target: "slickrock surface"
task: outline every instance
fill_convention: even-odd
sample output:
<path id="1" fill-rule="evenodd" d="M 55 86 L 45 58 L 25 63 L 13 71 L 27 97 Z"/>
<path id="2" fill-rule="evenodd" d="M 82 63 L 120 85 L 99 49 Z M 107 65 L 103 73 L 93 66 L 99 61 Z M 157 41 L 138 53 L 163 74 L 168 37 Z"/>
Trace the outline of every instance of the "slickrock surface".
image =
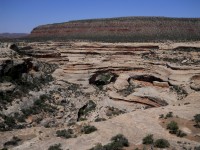
<path id="1" fill-rule="evenodd" d="M 142 144 L 142 139 L 148 134 L 153 134 L 156 139 L 161 138 L 167 139 L 170 143 L 170 149 L 174 149 L 193 148 L 200 145 L 200 129 L 196 128 L 195 134 L 188 127 L 183 127 L 182 131 L 187 131 L 193 139 L 186 137 L 181 138 L 169 133 L 162 125 L 162 119 L 158 118 L 161 114 L 165 115 L 170 112 L 175 116 L 192 122 L 193 116 L 200 113 L 200 42 L 180 43 L 115 43 L 81 42 L 50 42 L 15 43 L 17 44 L 7 43 L 1 43 L 0 54 L 0 130 L 0 149 L 6 146 L 10 149 L 19 150 L 44 150 L 55 144 L 61 143 L 63 149 L 78 150 L 86 150 L 91 148 L 98 143 L 107 144 L 113 136 L 120 133 L 126 136 L 130 143 L 129 149 L 133 149 Z M 76 137 L 66 139 L 56 136 L 56 131 L 62 129 L 73 129 Z M 90 134 L 85 134 L 81 133 L 81 127 L 86 124 L 94 125 L 98 130 Z M 16 145 L 4 145 L 7 141 L 11 140 L 14 135 L 18 137 L 22 140 Z M 105 121 L 98 122 L 95 120 L 104 118 Z"/>

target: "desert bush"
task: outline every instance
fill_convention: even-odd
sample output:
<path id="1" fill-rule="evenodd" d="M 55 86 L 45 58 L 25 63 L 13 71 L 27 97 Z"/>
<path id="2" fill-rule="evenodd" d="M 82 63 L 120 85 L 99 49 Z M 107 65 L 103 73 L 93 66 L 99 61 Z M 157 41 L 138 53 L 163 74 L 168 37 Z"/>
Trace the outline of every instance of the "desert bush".
<path id="1" fill-rule="evenodd" d="M 96 118 L 95 121 L 96 122 L 106 121 L 106 119 L 104 118 Z"/>
<path id="2" fill-rule="evenodd" d="M 61 148 L 61 144 L 59 143 L 60 144 L 56 144 L 49 147 L 48 150 L 63 150 Z"/>
<path id="3" fill-rule="evenodd" d="M 154 147 L 161 148 L 166 148 L 170 146 L 169 142 L 165 139 L 157 139 L 154 144 Z"/>
<path id="4" fill-rule="evenodd" d="M 81 117 L 77 120 L 80 121 L 86 121 L 88 119 L 84 117 Z"/>
<path id="5" fill-rule="evenodd" d="M 167 123 L 167 128 L 169 131 L 169 133 L 174 134 L 176 134 L 179 128 L 177 123 L 175 121 L 171 121 L 168 125 Z"/>
<path id="6" fill-rule="evenodd" d="M 177 137 L 183 137 L 188 135 L 181 130 L 178 130 L 176 133 Z"/>
<path id="7" fill-rule="evenodd" d="M 108 109 L 106 113 L 107 116 L 116 116 L 122 114 L 126 113 L 125 112 L 117 108 L 112 107 L 108 107 Z"/>
<path id="8" fill-rule="evenodd" d="M 147 135 L 147 136 L 143 138 L 143 144 L 153 144 L 154 141 L 153 136 L 154 135 L 151 134 Z"/>
<path id="9" fill-rule="evenodd" d="M 111 143 L 108 144 L 103 146 L 104 149 L 107 150 L 120 150 L 124 147 L 128 147 L 129 145 L 129 143 L 127 139 L 124 135 L 120 134 L 117 135 L 111 138 Z"/>
<path id="10" fill-rule="evenodd" d="M 82 121 L 87 119 L 85 118 L 88 114 L 90 112 L 94 110 L 95 110 L 96 106 L 96 105 L 92 100 L 88 100 L 90 101 L 85 105 L 79 109 L 78 116 L 78 121 Z"/>
<path id="11" fill-rule="evenodd" d="M 173 116 L 173 112 L 168 112 L 165 117 L 165 119 L 170 118 L 174 117 Z"/>
<path id="12" fill-rule="evenodd" d="M 11 139 L 11 140 L 6 142 L 5 144 L 4 142 L 4 147 L 11 146 L 15 146 L 19 144 L 17 143 L 21 141 L 21 139 L 15 136 Z"/>
<path id="13" fill-rule="evenodd" d="M 68 138 L 72 138 L 73 132 L 73 130 L 69 129 L 68 130 L 64 129 L 65 130 L 60 130 L 56 131 L 57 137 L 62 137 L 68 139 Z"/>
<path id="14" fill-rule="evenodd" d="M 120 134 L 117 135 L 111 138 L 111 142 L 103 146 L 100 144 L 98 144 L 94 147 L 89 150 L 122 150 L 124 146 L 125 147 L 128 147 L 129 145 L 129 143 L 127 139 L 124 135 Z"/>
<path id="15" fill-rule="evenodd" d="M 42 100 L 46 100 L 50 98 L 49 95 L 45 94 L 44 94 L 40 96 L 41 101 Z"/>
<path id="16" fill-rule="evenodd" d="M 102 145 L 101 143 L 97 143 L 99 144 L 95 144 L 97 145 L 92 148 L 88 150 L 105 150 L 105 149 Z"/>
<path id="17" fill-rule="evenodd" d="M 170 88 L 178 94 L 179 95 L 183 95 L 181 96 L 185 97 L 189 94 L 186 92 L 187 91 L 182 88 L 182 87 L 175 85 L 172 86 L 174 87 Z"/>
<path id="18" fill-rule="evenodd" d="M 162 115 L 159 115 L 159 118 L 164 118 L 164 114 L 160 114 Z"/>
<path id="19" fill-rule="evenodd" d="M 196 114 L 194 117 L 194 121 L 196 122 L 196 127 L 200 128 L 200 123 L 199 125 L 200 121 L 200 114 Z"/>
<path id="20" fill-rule="evenodd" d="M 88 104 L 87 102 L 87 106 L 85 110 L 84 109 L 84 114 L 88 115 L 87 114 L 87 113 L 92 111 L 95 110 L 96 106 L 96 105 L 92 100 L 89 100 Z"/>
<path id="21" fill-rule="evenodd" d="M 129 86 L 125 89 L 119 90 L 118 93 L 119 93 L 125 97 L 129 95 L 135 91 L 133 90 L 141 86 L 137 86 L 129 84 Z"/>
<path id="22" fill-rule="evenodd" d="M 4 122 L 8 127 L 12 127 L 16 125 L 15 119 L 11 116 L 5 116 L 4 121 Z"/>
<path id="23" fill-rule="evenodd" d="M 5 120 L 4 121 L 0 123 L 0 131 L 8 131 L 13 129 L 17 127 L 16 125 L 16 121 L 14 117 L 10 116 L 1 115 L 3 116 L 1 117 Z"/>
<path id="24" fill-rule="evenodd" d="M 198 147 L 194 147 L 194 150 L 200 150 L 200 146 L 196 146 Z"/>
<path id="25" fill-rule="evenodd" d="M 89 134 L 97 130 L 98 129 L 94 126 L 88 125 L 84 126 L 83 126 L 82 130 L 81 128 L 82 133 L 87 134 Z"/>
<path id="26" fill-rule="evenodd" d="M 48 97 L 46 95 L 42 95 L 39 100 L 38 98 L 34 103 L 32 107 L 26 109 L 22 109 L 22 111 L 24 115 L 25 118 L 32 114 L 38 114 L 42 112 L 46 112 L 51 113 L 55 112 L 56 108 L 46 103 L 45 102 Z"/>
<path id="27" fill-rule="evenodd" d="M 111 138 L 111 141 L 119 143 L 122 143 L 120 144 L 126 147 L 129 146 L 129 143 L 127 139 L 124 135 L 120 134 L 117 135 Z"/>

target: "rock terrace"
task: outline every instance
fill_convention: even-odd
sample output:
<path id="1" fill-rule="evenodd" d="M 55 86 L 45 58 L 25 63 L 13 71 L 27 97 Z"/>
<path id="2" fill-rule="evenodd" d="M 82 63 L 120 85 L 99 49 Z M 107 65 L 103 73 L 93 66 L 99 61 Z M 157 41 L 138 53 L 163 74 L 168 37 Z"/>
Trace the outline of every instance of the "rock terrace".
<path id="1" fill-rule="evenodd" d="M 84 42 L 50 42 L 29 42 L 31 43 L 20 42 L 15 45 L 8 43 L 2 43 L 0 51 L 1 55 L 0 62 L 0 91 L 1 105 L 0 110 L 1 114 L 0 121 L 1 127 L 0 144 L 0 148 L 3 148 L 3 144 L 15 135 L 23 139 L 19 145 L 9 147 L 12 149 L 36 149 L 48 149 L 49 146 L 57 143 L 61 143 L 63 148 L 73 150 L 81 149 L 84 150 L 91 148 L 97 143 L 105 144 L 109 142 L 110 138 L 119 133 L 125 134 L 131 144 L 130 148 L 142 144 L 142 138 L 151 133 L 158 138 L 166 138 L 170 143 L 172 148 L 181 149 L 182 147 L 177 141 L 185 142 L 190 144 L 184 146 L 188 148 L 198 146 L 200 141 L 199 136 L 200 132 L 197 128 L 197 134 L 193 133 L 197 138 L 193 140 L 186 138 L 180 138 L 168 133 L 168 131 L 160 125 L 159 115 L 173 112 L 174 116 L 188 120 L 192 120 L 194 115 L 200 113 L 199 109 L 200 103 L 199 99 L 200 79 L 200 42 L 180 43 L 116 43 Z M 77 138 L 63 139 L 56 136 L 56 131 L 60 129 L 74 129 Z M 85 124 L 91 124 L 97 127 L 97 132 L 86 135 L 80 134 L 80 128 Z M 5 120 L 9 117 L 13 119 L 14 125 L 6 124 Z M 95 120 L 102 119 L 106 121 L 96 122 Z"/>

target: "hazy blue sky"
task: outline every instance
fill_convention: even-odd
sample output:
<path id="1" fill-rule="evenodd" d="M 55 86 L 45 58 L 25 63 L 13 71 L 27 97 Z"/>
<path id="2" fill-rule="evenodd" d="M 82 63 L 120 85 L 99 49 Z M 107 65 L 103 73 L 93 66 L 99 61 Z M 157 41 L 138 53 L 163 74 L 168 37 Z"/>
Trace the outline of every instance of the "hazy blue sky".
<path id="1" fill-rule="evenodd" d="M 129 16 L 155 16 L 178 17 L 200 17 L 200 0 L 0 0 L 0 33 L 5 32 L 17 32 L 15 33 L 24 32 L 29 33 L 33 28 L 39 25 L 51 23 L 61 22 L 65 22 L 71 20 L 81 19 L 96 18 L 116 17 Z"/>

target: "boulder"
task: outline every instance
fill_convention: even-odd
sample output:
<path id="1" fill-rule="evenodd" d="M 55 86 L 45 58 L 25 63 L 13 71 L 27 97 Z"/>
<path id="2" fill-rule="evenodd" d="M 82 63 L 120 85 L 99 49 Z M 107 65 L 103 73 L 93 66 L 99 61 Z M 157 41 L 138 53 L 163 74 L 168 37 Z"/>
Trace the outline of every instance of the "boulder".
<path id="1" fill-rule="evenodd" d="M 129 75 L 123 74 L 119 76 L 114 84 L 114 88 L 118 90 L 122 90 L 127 88 L 129 86 L 129 82 L 128 81 Z"/>
<path id="2" fill-rule="evenodd" d="M 190 84 L 191 89 L 192 89 L 196 91 L 200 91 L 200 75 L 196 75 L 192 77 L 191 80 L 191 86 Z"/>
<path id="3" fill-rule="evenodd" d="M 15 89 L 15 85 L 9 82 L 3 82 L 5 83 L 0 83 L 0 92 L 10 92 L 14 90 Z"/>

